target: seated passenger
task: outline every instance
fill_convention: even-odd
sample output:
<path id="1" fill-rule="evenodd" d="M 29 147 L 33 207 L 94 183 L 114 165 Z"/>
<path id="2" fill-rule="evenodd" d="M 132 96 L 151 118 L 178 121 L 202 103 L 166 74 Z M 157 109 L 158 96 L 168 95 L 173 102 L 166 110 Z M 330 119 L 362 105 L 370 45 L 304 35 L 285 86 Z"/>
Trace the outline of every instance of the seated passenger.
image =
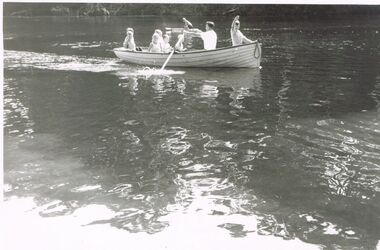
<path id="1" fill-rule="evenodd" d="M 244 44 L 253 43 L 253 41 L 244 36 L 242 32 L 239 30 L 240 26 L 239 16 L 236 16 L 233 21 L 231 27 L 230 33 L 231 35 L 232 45 L 235 46 Z"/>
<path id="2" fill-rule="evenodd" d="M 184 40 L 184 36 L 183 34 L 179 34 L 178 36 L 178 40 L 175 46 L 175 50 L 181 52 L 185 51 L 186 49 L 186 47 L 185 49 L 183 44 Z"/>
<path id="3" fill-rule="evenodd" d="M 134 39 L 134 32 L 133 28 L 127 28 L 126 31 L 127 35 L 123 43 L 123 47 L 129 50 L 136 51 L 136 45 Z"/>
<path id="4" fill-rule="evenodd" d="M 165 34 L 163 37 L 164 44 L 163 45 L 163 52 L 166 53 L 171 52 L 173 48 L 171 47 L 169 43 L 170 39 L 169 35 Z"/>
<path id="5" fill-rule="evenodd" d="M 156 33 L 154 33 L 152 37 L 152 41 L 149 46 L 148 50 L 149 52 L 160 53 L 162 52 L 162 48 L 161 45 L 159 41 L 159 35 Z"/>
<path id="6" fill-rule="evenodd" d="M 156 33 L 159 35 L 159 43 L 160 43 L 162 48 L 163 48 L 164 42 L 163 38 L 163 34 L 161 30 L 159 29 L 157 29 L 153 32 Z"/>

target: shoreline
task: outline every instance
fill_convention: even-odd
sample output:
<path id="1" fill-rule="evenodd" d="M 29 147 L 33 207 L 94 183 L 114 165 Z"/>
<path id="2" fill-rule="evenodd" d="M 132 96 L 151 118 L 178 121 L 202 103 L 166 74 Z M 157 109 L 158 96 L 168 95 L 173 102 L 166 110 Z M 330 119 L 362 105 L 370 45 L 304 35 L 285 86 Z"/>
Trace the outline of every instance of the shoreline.
<path id="1" fill-rule="evenodd" d="M 223 16 L 226 18 L 232 18 L 237 15 L 244 17 L 252 17 L 256 20 L 269 21 L 275 20 L 280 21 L 328 20 L 343 19 L 352 19 L 378 17 L 380 16 L 380 5 L 310 5 L 288 4 L 223 4 L 217 5 L 213 4 L 158 4 L 154 3 L 150 4 L 116 3 L 15 3 L 4 3 L 3 14 L 4 17 L 39 17 L 43 16 L 56 17 L 81 17 L 85 16 L 102 17 L 114 16 L 121 17 L 125 16 L 132 17 L 159 17 L 176 16 L 180 17 Z"/>

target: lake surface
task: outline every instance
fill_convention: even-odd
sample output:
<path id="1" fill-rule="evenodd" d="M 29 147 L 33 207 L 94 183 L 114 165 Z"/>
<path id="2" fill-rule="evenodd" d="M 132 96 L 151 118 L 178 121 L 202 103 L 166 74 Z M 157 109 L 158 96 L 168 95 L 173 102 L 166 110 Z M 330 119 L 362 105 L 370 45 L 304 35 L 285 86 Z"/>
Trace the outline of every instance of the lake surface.
<path id="1" fill-rule="evenodd" d="M 258 22 L 242 17 L 242 31 L 249 38 L 262 40 L 263 54 L 262 69 L 206 69 L 169 68 L 164 75 L 156 75 L 142 66 L 129 65 L 118 60 L 110 50 L 121 45 L 126 27 L 134 27 L 137 46 L 148 46 L 154 28 L 178 27 L 182 24 L 175 18 L 122 18 L 118 17 L 78 18 L 55 17 L 11 18 L 5 17 L 4 22 L 4 185 L 7 249 L 33 248 L 50 249 L 125 249 L 126 245 L 136 249 L 263 249 L 374 249 L 379 246 L 380 228 L 380 19 L 326 22 Z M 228 46 L 230 21 L 223 17 L 211 17 L 215 22 L 219 40 L 218 47 Z M 194 25 L 203 28 L 206 17 L 190 19 Z"/>

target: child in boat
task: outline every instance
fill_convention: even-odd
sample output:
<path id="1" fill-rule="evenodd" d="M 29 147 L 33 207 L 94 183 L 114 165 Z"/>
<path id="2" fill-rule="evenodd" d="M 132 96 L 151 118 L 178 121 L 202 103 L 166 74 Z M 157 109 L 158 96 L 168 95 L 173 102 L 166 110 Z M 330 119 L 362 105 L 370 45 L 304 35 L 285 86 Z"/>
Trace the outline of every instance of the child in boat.
<path id="1" fill-rule="evenodd" d="M 163 35 L 162 31 L 159 29 L 157 29 L 153 32 L 156 33 L 159 35 L 159 44 L 160 42 L 162 49 L 164 45 Z"/>
<path id="2" fill-rule="evenodd" d="M 184 40 L 184 36 L 183 34 L 179 34 L 178 36 L 178 40 L 175 46 L 175 50 L 181 52 L 185 51 L 186 49 L 186 47 L 185 49 L 183 44 Z"/>
<path id="3" fill-rule="evenodd" d="M 169 43 L 170 39 L 169 35 L 167 34 L 166 33 L 163 37 L 164 44 L 163 45 L 163 52 L 166 53 L 171 52 L 173 48 L 171 47 Z"/>
<path id="4" fill-rule="evenodd" d="M 152 37 L 152 41 L 149 46 L 148 50 L 149 52 L 160 53 L 162 52 L 162 48 L 161 45 L 159 41 L 159 35 L 156 33 L 154 33 Z"/>
<path id="5" fill-rule="evenodd" d="M 134 39 L 134 32 L 133 28 L 127 28 L 126 31 L 127 35 L 123 43 L 123 47 L 129 50 L 136 51 L 136 45 Z"/>

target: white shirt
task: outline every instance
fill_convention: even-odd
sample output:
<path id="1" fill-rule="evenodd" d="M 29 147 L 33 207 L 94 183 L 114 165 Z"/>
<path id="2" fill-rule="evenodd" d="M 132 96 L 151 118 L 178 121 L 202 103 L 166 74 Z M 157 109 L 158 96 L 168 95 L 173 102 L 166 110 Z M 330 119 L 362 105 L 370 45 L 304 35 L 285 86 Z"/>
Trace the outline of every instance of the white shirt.
<path id="1" fill-rule="evenodd" d="M 200 33 L 202 39 L 204 44 L 204 49 L 207 50 L 211 50 L 216 49 L 217 39 L 217 35 L 215 31 L 214 30 L 210 30 L 205 32 Z"/>
<path id="2" fill-rule="evenodd" d="M 133 37 L 128 39 L 128 36 L 127 36 L 124 41 L 123 43 L 123 47 L 131 50 L 136 50 L 136 43 L 135 45 L 134 39 Z"/>
<path id="3" fill-rule="evenodd" d="M 242 45 L 244 43 L 250 43 L 250 40 L 244 36 L 240 30 L 235 31 L 231 29 L 231 36 L 232 44 L 233 46 Z"/>

